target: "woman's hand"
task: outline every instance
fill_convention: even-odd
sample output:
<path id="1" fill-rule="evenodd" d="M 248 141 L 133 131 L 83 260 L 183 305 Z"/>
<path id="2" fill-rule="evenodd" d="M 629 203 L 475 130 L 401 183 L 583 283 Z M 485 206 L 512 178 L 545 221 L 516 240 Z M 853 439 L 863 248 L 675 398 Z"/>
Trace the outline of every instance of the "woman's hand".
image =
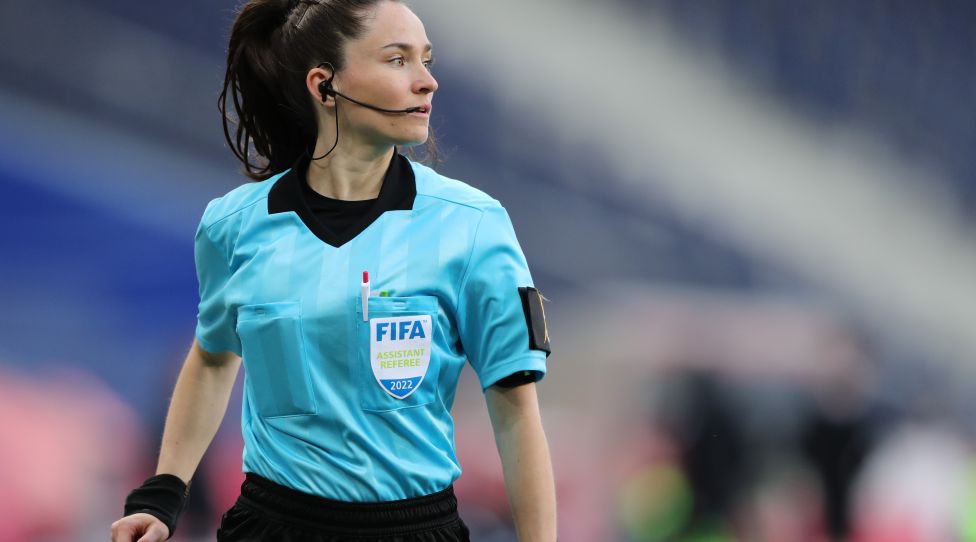
<path id="1" fill-rule="evenodd" d="M 213 353 L 204 351 L 195 338 L 179 375 L 170 403 L 165 425 L 156 476 L 166 474 L 178 477 L 184 484 L 188 484 L 202 457 L 213 438 L 223 418 L 242 360 L 231 352 Z M 152 515 L 144 513 L 135 513 L 119 519 L 111 525 L 112 542 L 161 542 L 170 538 L 170 530 L 164 522 Z M 173 523 L 174 527 L 180 508 L 172 508 L 172 503 L 166 503 L 166 507 L 174 516 Z M 146 508 L 139 506 L 132 509 L 138 510 Z"/>
<path id="2" fill-rule="evenodd" d="M 111 525 L 112 542 L 163 542 L 169 538 L 169 529 L 161 520 L 149 514 L 143 513 L 136 513 L 122 518 Z"/>

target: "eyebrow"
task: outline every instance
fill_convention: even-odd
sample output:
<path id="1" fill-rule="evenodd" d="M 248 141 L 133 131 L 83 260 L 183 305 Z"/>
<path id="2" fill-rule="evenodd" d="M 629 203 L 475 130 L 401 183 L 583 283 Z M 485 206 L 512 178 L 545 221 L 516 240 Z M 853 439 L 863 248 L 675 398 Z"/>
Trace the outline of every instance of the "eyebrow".
<path id="1" fill-rule="evenodd" d="M 381 49 L 394 48 L 398 48 L 407 51 L 411 51 L 415 48 L 411 45 L 406 43 L 398 42 L 391 43 L 381 47 Z M 424 51 L 428 51 L 432 50 L 432 44 L 428 43 L 424 46 Z"/>

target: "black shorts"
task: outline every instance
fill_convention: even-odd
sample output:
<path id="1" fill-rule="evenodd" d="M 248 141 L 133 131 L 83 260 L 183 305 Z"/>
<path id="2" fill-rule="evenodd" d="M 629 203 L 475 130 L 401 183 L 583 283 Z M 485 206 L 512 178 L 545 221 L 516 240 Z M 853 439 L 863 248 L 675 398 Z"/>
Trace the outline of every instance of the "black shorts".
<path id="1" fill-rule="evenodd" d="M 403 500 L 374 503 L 351 503 L 322 498 L 285 487 L 252 473 L 247 473 L 239 497 L 233 507 L 224 514 L 217 535 L 217 542 L 270 541 L 299 542 L 469 542 L 469 531 L 457 513 L 457 502 L 452 487 L 431 495 Z"/>

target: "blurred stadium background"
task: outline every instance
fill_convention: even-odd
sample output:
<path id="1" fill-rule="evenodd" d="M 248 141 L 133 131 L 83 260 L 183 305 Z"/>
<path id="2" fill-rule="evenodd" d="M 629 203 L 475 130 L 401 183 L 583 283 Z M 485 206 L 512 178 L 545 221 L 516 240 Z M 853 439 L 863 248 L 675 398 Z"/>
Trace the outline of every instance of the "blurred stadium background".
<path id="1" fill-rule="evenodd" d="M 967 1 L 549 0 L 484 2 L 413 0 L 438 55 L 435 130 L 446 160 L 439 170 L 487 190 L 509 209 L 539 288 L 546 294 L 555 353 L 540 392 L 558 480 L 560 536 L 564 542 L 743 541 L 976 542 L 976 401 L 973 359 L 976 354 L 976 69 L 976 4 Z M 216 105 L 234 2 L 4 1 L 0 6 L 0 398 L 0 542 L 105 540 L 127 492 L 152 472 L 167 400 L 194 329 L 197 297 L 191 238 L 206 202 L 244 181 L 223 142 Z M 463 514 L 478 542 L 515 540 L 483 398 L 467 371 L 456 403 L 457 442 L 464 473 L 457 485 Z M 232 504 L 240 485 L 239 388 L 220 433 L 203 461 L 176 541 L 211 540 L 221 513 Z"/>

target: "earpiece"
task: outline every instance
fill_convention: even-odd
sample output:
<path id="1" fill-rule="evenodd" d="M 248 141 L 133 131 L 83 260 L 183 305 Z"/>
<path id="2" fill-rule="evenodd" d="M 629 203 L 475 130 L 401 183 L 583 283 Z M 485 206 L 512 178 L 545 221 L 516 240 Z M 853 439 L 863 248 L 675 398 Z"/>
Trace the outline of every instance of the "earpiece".
<path id="1" fill-rule="evenodd" d="M 334 97 L 336 93 L 332 87 L 332 83 L 331 79 L 321 81 L 318 86 L 318 89 L 320 93 L 323 104 L 330 96 Z"/>
<path id="2" fill-rule="evenodd" d="M 327 66 L 331 71 L 329 78 L 320 82 L 318 87 L 323 103 L 325 102 L 328 97 L 335 97 L 337 92 L 333 89 L 332 82 L 335 75 L 335 68 L 330 62 L 322 62 L 317 67 L 321 68 Z"/>

